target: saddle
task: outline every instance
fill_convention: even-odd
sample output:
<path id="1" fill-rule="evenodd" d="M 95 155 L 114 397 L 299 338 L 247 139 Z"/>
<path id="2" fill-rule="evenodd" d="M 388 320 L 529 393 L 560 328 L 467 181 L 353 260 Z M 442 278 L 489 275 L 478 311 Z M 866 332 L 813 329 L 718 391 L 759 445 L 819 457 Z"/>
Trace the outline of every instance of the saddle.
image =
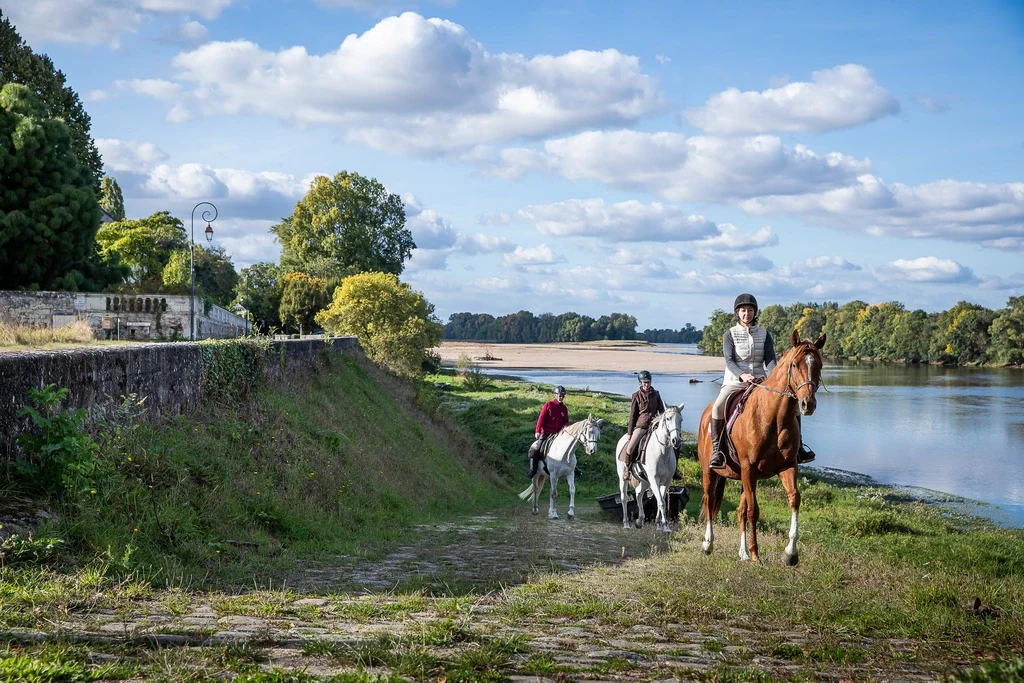
<path id="1" fill-rule="evenodd" d="M 726 401 L 726 414 L 727 418 L 726 427 L 721 438 L 722 449 L 725 455 L 727 465 L 738 473 L 740 468 L 738 453 L 731 437 L 731 431 L 737 419 L 742 413 L 749 397 L 756 388 L 756 383 L 750 383 L 744 390 L 735 392 Z M 711 437 L 711 427 L 709 422 L 708 431 Z"/>

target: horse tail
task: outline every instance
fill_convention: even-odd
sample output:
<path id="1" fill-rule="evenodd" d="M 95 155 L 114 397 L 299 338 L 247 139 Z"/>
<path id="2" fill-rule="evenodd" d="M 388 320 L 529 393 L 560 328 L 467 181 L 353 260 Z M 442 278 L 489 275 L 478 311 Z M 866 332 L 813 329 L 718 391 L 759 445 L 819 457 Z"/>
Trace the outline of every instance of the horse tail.
<path id="1" fill-rule="evenodd" d="M 708 521 L 708 513 L 713 521 L 718 518 L 724 495 L 724 490 L 726 482 L 726 478 L 712 473 L 712 477 L 717 477 L 715 481 L 710 485 L 708 492 L 709 499 L 706 506 L 702 504 L 700 514 L 698 518 L 698 523 L 704 523 Z"/>
<path id="2" fill-rule="evenodd" d="M 533 488 L 532 484 L 517 496 L 522 500 L 527 500 L 532 494 Z"/>

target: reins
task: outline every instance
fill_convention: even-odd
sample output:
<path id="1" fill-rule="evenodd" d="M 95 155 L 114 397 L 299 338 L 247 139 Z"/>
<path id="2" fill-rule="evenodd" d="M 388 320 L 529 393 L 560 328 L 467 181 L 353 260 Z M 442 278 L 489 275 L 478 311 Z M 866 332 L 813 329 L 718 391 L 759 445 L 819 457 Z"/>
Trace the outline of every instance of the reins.
<path id="1" fill-rule="evenodd" d="M 826 393 L 830 393 L 820 376 L 817 384 L 809 379 L 801 383 L 790 391 L 789 390 L 792 386 L 792 372 L 795 361 L 790 361 L 787 369 L 786 386 L 786 390 L 779 390 L 765 386 L 761 383 L 755 381 L 754 386 L 757 388 L 788 397 L 794 400 L 799 400 L 796 394 L 802 387 L 810 385 L 815 387 L 815 393 L 821 386 L 825 388 Z"/>

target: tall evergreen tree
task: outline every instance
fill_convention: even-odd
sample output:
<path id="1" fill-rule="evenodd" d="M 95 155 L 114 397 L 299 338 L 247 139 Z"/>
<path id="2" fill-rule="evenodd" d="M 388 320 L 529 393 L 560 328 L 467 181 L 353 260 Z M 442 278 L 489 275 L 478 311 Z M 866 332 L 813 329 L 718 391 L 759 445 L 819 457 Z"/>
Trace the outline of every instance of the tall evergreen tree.
<path id="1" fill-rule="evenodd" d="M 62 119 L 71 132 L 71 147 L 80 162 L 85 168 L 93 191 L 97 193 L 103 173 L 102 159 L 90 134 L 91 120 L 75 91 L 66 85 L 66 76 L 56 68 L 48 56 L 35 53 L 20 36 L 13 25 L 0 13 L 0 86 L 10 83 L 19 83 L 27 86 L 40 100 L 47 116 Z"/>
<path id="2" fill-rule="evenodd" d="M 89 281 L 97 270 L 98 259 L 95 238 L 100 222 L 100 212 L 88 169 L 80 163 L 73 149 L 69 127 L 61 120 L 48 117 L 45 109 L 32 91 L 24 85 L 9 83 L 0 88 L 0 221 L 0 289 L 96 289 L 103 284 Z"/>
<path id="3" fill-rule="evenodd" d="M 103 210 L 116 221 L 122 221 L 125 217 L 124 201 L 121 189 L 115 179 L 111 177 L 104 177 L 101 184 L 99 204 Z"/>

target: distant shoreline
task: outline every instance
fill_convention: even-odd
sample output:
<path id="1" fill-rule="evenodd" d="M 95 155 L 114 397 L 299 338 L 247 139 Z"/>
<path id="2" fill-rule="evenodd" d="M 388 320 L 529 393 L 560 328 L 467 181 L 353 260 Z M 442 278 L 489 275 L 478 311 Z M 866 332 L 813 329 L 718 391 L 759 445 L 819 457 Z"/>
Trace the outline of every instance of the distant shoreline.
<path id="1" fill-rule="evenodd" d="M 480 342 L 446 341 L 433 350 L 439 353 L 444 367 L 453 367 L 462 354 L 468 355 L 477 366 L 485 368 L 528 370 L 605 371 L 633 372 L 643 370 L 659 373 L 684 375 L 725 371 L 722 357 L 663 353 L 653 351 L 651 345 L 623 342 L 557 343 L 551 344 L 504 344 Z M 483 360 L 489 356 L 493 360 Z"/>

